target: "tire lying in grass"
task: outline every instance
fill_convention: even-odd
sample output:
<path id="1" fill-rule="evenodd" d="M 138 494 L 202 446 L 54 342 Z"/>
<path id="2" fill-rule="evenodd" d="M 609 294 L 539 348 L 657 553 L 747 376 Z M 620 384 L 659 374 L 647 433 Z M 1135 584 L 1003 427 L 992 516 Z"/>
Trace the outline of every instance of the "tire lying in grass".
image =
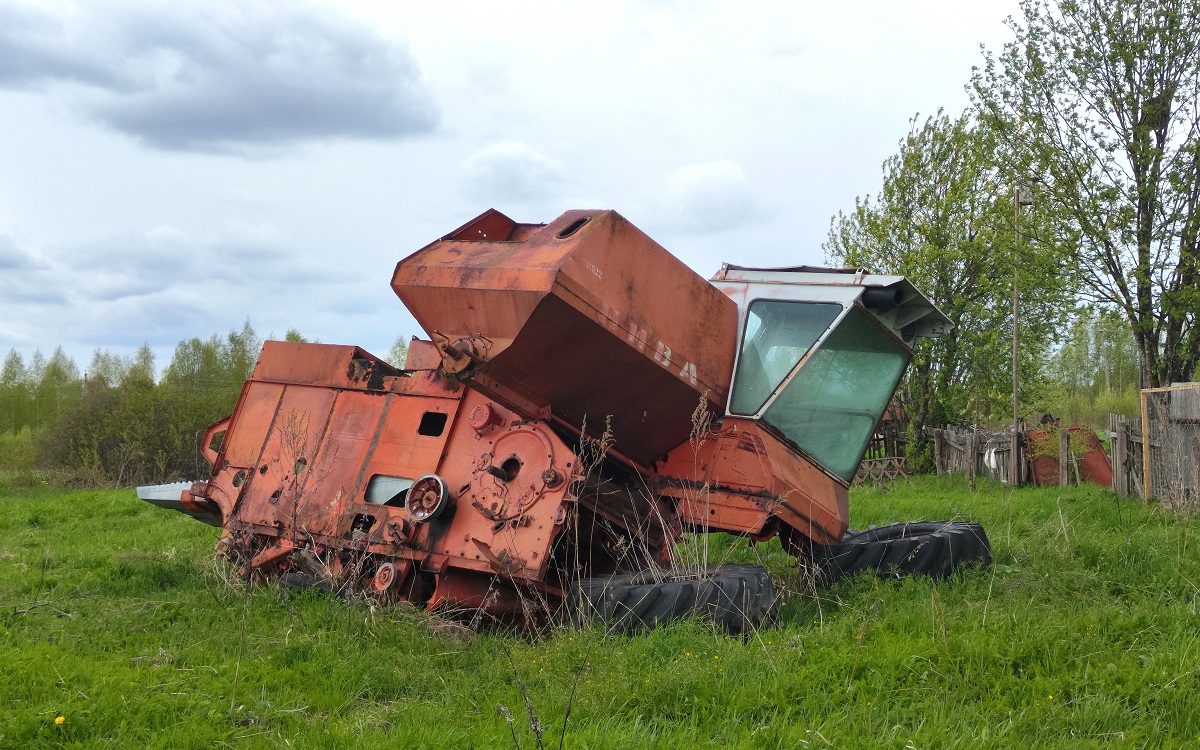
<path id="1" fill-rule="evenodd" d="M 814 546 L 812 562 L 820 582 L 828 586 L 841 577 L 869 570 L 877 571 L 881 575 L 923 574 L 938 579 L 948 576 L 961 566 L 974 564 L 987 565 L 991 563 L 990 543 L 982 526 L 975 523 L 941 521 L 935 522 L 921 521 L 879 527 L 848 535 L 838 545 Z"/>
<path id="2" fill-rule="evenodd" d="M 753 565 L 726 564 L 708 566 L 702 570 L 648 570 L 637 573 L 582 579 L 572 582 L 565 605 L 571 623 L 579 627 L 598 620 L 615 630 L 633 631 L 651 629 L 668 622 L 696 616 L 708 618 L 734 634 L 742 634 L 774 618 L 776 601 L 774 587 L 765 568 Z"/>

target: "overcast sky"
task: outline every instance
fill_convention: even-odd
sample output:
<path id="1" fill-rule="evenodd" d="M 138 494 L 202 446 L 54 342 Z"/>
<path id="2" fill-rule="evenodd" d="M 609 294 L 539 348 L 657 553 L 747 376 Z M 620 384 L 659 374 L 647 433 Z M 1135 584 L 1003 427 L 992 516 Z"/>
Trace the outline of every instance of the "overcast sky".
<path id="1" fill-rule="evenodd" d="M 0 357 L 14 347 L 26 357 L 62 345 L 83 370 L 97 346 L 125 354 L 148 341 L 163 368 L 180 339 L 228 332 L 248 318 L 262 337 L 295 327 L 307 336 L 385 354 L 396 337 L 421 333 L 388 285 L 396 261 L 492 206 L 523 222 L 545 222 L 572 208 L 614 208 L 707 278 L 725 261 L 764 266 L 819 263 L 831 216 L 880 187 L 881 162 L 895 151 L 915 113 L 960 112 L 968 103 L 964 89 L 983 44 L 996 51 L 1010 38 L 1002 19 L 1018 11 L 1016 0 L 726 3 L 697 0 L 622 2 L 421 2 L 261 3 L 185 0 L 171 2 L 11 3 L 0 0 Z"/>

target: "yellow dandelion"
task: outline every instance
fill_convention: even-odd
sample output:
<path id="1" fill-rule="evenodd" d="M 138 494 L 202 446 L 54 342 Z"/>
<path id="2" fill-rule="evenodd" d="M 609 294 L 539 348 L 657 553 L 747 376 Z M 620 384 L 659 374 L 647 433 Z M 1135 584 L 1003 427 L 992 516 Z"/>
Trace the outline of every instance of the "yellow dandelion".
<path id="1" fill-rule="evenodd" d="M 57 716 L 54 720 L 55 725 L 62 725 L 65 721 L 65 717 L 60 715 L 61 716 Z"/>
<path id="2" fill-rule="evenodd" d="M 1054 696 L 1052 695 L 1048 695 L 1048 700 L 1053 700 L 1054 698 Z"/>

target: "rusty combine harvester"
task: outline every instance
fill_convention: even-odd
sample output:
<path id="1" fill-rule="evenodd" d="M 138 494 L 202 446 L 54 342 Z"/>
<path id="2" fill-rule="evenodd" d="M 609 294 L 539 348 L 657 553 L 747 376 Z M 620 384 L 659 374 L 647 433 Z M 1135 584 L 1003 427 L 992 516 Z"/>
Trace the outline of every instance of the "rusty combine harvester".
<path id="1" fill-rule="evenodd" d="M 643 625 L 695 611 L 707 611 L 735 630 L 768 614 L 774 598 L 766 573 L 752 566 L 724 566 L 681 573 L 670 569 L 673 547 L 685 532 L 725 531 L 759 541 L 778 536 L 788 552 L 827 575 L 885 565 L 942 575 L 960 563 L 987 559 L 986 539 L 974 524 L 913 524 L 847 537 L 849 483 L 910 358 L 913 339 L 942 333 L 947 319 L 904 278 L 819 268 L 755 269 L 726 265 L 708 283 L 614 211 L 569 211 L 548 224 L 519 224 L 493 209 L 399 262 L 391 286 L 430 337 L 412 341 L 402 370 L 354 346 L 267 342 L 231 416 L 209 428 L 201 447 L 213 470 L 204 482 L 139 488 L 139 496 L 224 527 L 217 551 L 256 575 L 357 585 L 384 599 L 413 601 L 442 610 L 463 609 L 527 621 L 560 608 Z"/>

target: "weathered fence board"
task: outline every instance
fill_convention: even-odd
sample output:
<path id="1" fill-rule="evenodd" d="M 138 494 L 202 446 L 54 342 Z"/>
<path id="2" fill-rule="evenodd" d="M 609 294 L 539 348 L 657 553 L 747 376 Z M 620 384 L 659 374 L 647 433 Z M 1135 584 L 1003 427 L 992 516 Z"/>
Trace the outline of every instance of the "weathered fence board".
<path id="1" fill-rule="evenodd" d="M 990 431 L 978 430 L 968 427 L 949 426 L 929 431 L 933 446 L 937 473 L 964 473 L 972 480 L 979 475 L 987 476 L 1009 484 L 1011 477 L 1011 431 Z M 1022 445 L 1019 463 L 1022 467 L 1020 481 L 1025 481 L 1025 451 Z"/>
<path id="2" fill-rule="evenodd" d="M 1200 383 L 1177 383 L 1166 387 L 1142 389 L 1141 394 L 1141 432 L 1145 437 L 1141 444 L 1139 480 L 1142 498 L 1152 498 L 1182 512 L 1194 512 L 1200 509 Z M 1131 467 L 1139 462 L 1132 455 L 1128 462 Z"/>

